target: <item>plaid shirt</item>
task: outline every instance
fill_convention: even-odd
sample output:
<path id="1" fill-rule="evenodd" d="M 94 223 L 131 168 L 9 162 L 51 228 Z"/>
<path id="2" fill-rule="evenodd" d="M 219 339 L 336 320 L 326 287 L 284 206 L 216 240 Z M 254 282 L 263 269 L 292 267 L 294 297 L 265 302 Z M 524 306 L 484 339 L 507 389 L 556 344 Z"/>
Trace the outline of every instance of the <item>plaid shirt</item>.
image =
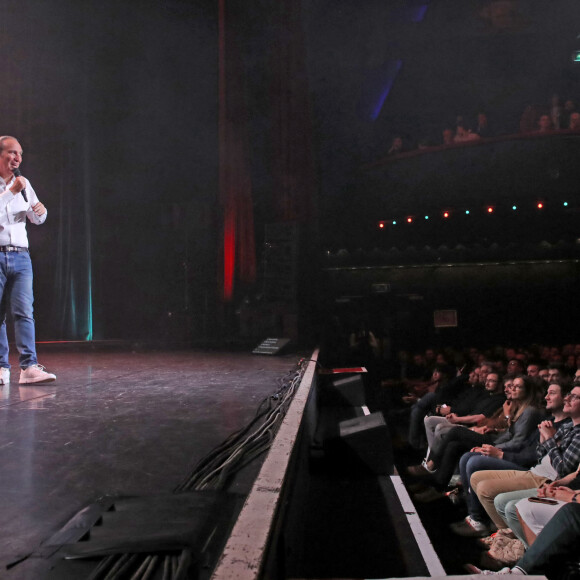
<path id="1" fill-rule="evenodd" d="M 537 446 L 537 456 L 539 461 L 548 453 L 552 466 L 557 472 L 560 478 L 574 471 L 578 468 L 580 461 L 580 424 L 574 426 L 572 423 L 566 423 L 560 427 L 554 436 Z"/>

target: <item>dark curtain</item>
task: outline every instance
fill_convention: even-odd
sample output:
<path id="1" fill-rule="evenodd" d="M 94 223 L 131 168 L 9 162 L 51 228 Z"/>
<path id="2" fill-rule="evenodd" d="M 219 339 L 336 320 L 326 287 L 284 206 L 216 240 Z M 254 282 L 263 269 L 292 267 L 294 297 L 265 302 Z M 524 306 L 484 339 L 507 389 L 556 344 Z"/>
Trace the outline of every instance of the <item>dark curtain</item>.
<path id="1" fill-rule="evenodd" d="M 5 57 L 0 65 L 4 88 L 0 93 L 0 133 L 17 136 L 25 151 L 21 172 L 31 181 L 40 199 L 48 209 L 48 220 L 41 226 L 27 225 L 34 271 L 35 315 L 38 340 L 74 339 L 83 340 L 92 338 L 91 255 L 91 237 L 88 180 L 84 171 L 87 138 L 79 95 L 83 90 L 83 72 L 69 59 L 72 51 L 67 35 L 53 36 L 48 28 L 38 25 L 48 13 L 43 15 L 43 4 L 32 4 L 28 7 L 15 4 L 8 6 L 0 20 L 0 33 Z"/>
<path id="2" fill-rule="evenodd" d="M 273 121 L 272 147 L 273 153 L 273 195 L 276 201 L 277 219 L 283 221 L 313 222 L 315 218 L 315 194 L 317 189 L 314 156 L 312 118 L 307 73 L 302 14 L 302 2 L 298 0 L 280 0 L 277 4 L 274 23 L 277 34 L 274 41 L 271 66 L 272 75 L 271 102 Z"/>
<path id="3" fill-rule="evenodd" d="M 243 283 L 253 283 L 256 276 L 256 266 L 250 159 L 248 133 L 248 115 L 244 82 L 244 73 L 240 56 L 241 44 L 237 35 L 239 23 L 234 1 L 219 0 L 219 189 L 220 199 L 223 210 L 223 298 L 227 303 L 233 299 L 236 278 Z"/>

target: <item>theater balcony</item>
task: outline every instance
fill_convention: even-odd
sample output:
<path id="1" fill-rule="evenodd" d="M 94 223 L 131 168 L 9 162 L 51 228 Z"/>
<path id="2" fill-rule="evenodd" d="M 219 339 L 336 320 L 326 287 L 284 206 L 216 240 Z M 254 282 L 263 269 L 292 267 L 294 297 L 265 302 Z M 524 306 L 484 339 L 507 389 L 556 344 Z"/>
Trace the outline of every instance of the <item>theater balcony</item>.
<path id="1" fill-rule="evenodd" d="M 571 320 L 578 315 L 574 290 L 580 278 L 580 132 L 561 131 L 544 134 L 513 135 L 477 141 L 470 144 L 417 150 L 364 166 L 339 215 L 334 215 L 323 259 L 328 291 L 338 302 L 381 295 L 394 311 L 393 317 L 406 318 L 404 326 L 430 322 L 436 310 L 452 309 L 458 311 L 462 328 L 486 326 L 490 336 L 518 322 L 518 332 L 535 329 L 550 333 L 549 327 L 558 326 L 558 337 L 575 332 Z M 471 339 L 456 329 L 455 339 Z"/>

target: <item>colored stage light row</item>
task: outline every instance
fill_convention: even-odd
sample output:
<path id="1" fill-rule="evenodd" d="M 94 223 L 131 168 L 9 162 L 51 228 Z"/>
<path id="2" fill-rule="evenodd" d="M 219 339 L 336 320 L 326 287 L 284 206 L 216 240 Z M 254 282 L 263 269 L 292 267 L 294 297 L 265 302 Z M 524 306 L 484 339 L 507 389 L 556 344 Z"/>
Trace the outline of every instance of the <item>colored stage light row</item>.
<path id="1" fill-rule="evenodd" d="M 450 218 L 455 215 L 471 215 L 472 211 L 468 209 L 446 209 L 431 215 L 426 215 L 422 218 L 415 216 L 405 216 L 407 217 L 388 220 L 381 220 L 378 224 L 379 229 L 383 229 L 388 225 L 397 225 L 400 223 L 406 223 L 411 224 L 416 221 L 424 221 L 439 217 L 446 219 Z M 490 205 L 485 207 L 485 213 L 492 214 L 496 212 L 497 207 Z M 541 210 L 545 209 L 545 202 L 538 202 L 534 205 L 536 210 Z M 557 206 L 566 208 L 569 207 L 569 203 L 566 200 Z M 521 208 L 516 205 L 512 205 L 510 209 L 514 212 Z"/>

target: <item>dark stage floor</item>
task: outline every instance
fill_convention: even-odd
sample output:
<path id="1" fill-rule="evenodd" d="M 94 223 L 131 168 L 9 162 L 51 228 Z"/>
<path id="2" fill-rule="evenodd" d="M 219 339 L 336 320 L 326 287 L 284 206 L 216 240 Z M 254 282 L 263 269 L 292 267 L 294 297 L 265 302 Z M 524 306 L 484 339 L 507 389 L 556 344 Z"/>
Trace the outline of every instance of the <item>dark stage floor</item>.
<path id="1" fill-rule="evenodd" d="M 13 371 L 13 383 L 0 389 L 0 578 L 15 579 L 40 578 L 41 562 L 29 560 L 6 572 L 5 565 L 21 555 L 31 552 L 81 508 L 102 495 L 138 495 L 171 492 L 191 470 L 195 463 L 232 432 L 249 422 L 263 398 L 277 390 L 278 380 L 295 367 L 300 356 L 266 357 L 245 353 L 190 351 L 168 352 L 57 352 L 40 352 L 39 359 L 58 377 L 55 383 L 39 386 L 18 386 L 18 370 Z M 251 465 L 235 479 L 230 491 L 247 494 L 260 465 Z"/>

